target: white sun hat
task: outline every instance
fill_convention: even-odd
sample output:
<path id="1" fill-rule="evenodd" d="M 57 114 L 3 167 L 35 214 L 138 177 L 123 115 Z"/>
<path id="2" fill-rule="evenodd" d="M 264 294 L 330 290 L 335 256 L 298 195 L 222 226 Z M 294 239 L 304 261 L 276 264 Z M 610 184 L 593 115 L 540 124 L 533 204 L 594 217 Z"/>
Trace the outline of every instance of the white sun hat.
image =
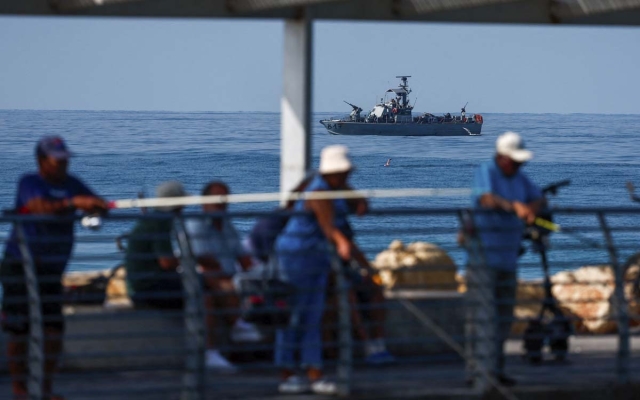
<path id="1" fill-rule="evenodd" d="M 498 137 L 496 144 L 496 150 L 498 154 L 506 156 L 516 162 L 522 163 L 531 160 L 533 157 L 533 153 L 529 150 L 525 149 L 524 141 L 519 134 L 509 131 Z"/>
<path id="2" fill-rule="evenodd" d="M 321 153 L 319 171 L 322 174 L 328 174 L 346 172 L 352 170 L 353 166 L 348 156 L 348 147 L 341 145 L 332 145 L 324 148 Z"/>

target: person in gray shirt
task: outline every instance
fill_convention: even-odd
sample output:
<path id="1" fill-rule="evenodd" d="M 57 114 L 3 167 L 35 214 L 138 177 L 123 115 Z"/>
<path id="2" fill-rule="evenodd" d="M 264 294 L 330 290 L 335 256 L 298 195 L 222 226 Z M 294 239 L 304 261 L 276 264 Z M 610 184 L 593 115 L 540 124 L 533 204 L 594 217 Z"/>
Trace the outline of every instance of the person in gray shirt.
<path id="1" fill-rule="evenodd" d="M 237 271 L 237 263 L 244 270 L 250 269 L 252 265 L 251 257 L 245 252 L 238 234 L 235 228 L 227 216 L 208 216 L 210 217 L 187 218 L 186 227 L 192 252 L 202 270 L 206 286 L 212 293 L 207 297 L 220 311 L 240 311 L 240 302 L 235 290 L 232 278 Z M 255 326 L 243 320 L 235 313 L 225 313 L 232 328 L 231 333 L 232 340 L 239 342 L 252 342 L 262 340 L 262 336 Z M 213 343 L 209 343 L 206 359 L 207 366 L 211 368 L 234 369 L 231 363 L 223 357 L 215 347 Z M 229 189 L 223 182 L 215 181 L 207 184 L 202 191 L 202 195 L 229 195 Z M 205 204 L 201 207 L 206 214 L 227 212 L 227 204 Z M 215 315 L 207 314 L 207 326 L 211 327 L 215 326 Z"/>

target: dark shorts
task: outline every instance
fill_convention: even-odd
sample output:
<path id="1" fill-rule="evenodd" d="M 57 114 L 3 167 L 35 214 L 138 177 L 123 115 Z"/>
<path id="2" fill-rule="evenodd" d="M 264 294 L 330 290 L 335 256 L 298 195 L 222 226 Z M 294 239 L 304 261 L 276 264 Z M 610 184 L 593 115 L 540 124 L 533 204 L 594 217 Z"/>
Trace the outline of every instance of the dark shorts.
<path id="1" fill-rule="evenodd" d="M 29 331 L 29 306 L 27 289 L 24 279 L 24 275 L 16 272 L 22 272 L 22 263 L 3 261 L 0 266 L 0 270 L 3 274 L 0 277 L 3 287 L 2 310 L 2 330 L 18 335 L 26 335 Z M 62 332 L 64 328 L 64 321 L 62 313 L 63 290 L 61 282 L 62 274 L 48 275 L 46 280 L 39 282 L 39 291 L 41 303 L 41 310 L 44 327 Z"/>
<path id="2" fill-rule="evenodd" d="M 145 281 L 142 285 L 135 289 L 135 293 L 130 297 L 136 308 L 147 308 L 169 310 L 174 310 L 183 309 L 183 290 L 182 283 L 178 274 L 171 279 L 158 280 L 153 282 Z"/>

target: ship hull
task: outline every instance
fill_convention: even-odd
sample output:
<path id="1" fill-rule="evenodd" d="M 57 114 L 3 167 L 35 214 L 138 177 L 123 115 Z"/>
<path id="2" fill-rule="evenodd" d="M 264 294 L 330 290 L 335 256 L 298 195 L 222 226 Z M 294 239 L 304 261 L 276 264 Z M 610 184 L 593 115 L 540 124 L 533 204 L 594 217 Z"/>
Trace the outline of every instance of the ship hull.
<path id="1" fill-rule="evenodd" d="M 415 123 L 376 123 L 354 122 L 326 120 L 319 121 L 327 130 L 330 134 L 337 135 L 367 135 L 390 136 L 474 136 L 481 135 L 482 124 L 474 123 L 427 123 L 423 124 Z"/>

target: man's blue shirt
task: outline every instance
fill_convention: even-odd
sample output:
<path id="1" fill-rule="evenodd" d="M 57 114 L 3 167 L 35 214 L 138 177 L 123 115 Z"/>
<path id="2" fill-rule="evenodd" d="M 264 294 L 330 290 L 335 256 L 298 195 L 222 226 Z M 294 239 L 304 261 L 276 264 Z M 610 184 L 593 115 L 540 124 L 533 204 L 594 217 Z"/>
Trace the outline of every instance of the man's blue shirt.
<path id="1" fill-rule="evenodd" d="M 508 213 L 501 211 L 482 208 L 479 203 L 480 196 L 491 193 L 509 201 L 518 201 L 526 204 L 542 198 L 541 190 L 521 171 L 510 177 L 505 176 L 494 160 L 480 165 L 475 171 L 472 189 L 472 202 L 475 212 L 475 225 L 481 241 L 486 262 L 490 267 L 507 271 L 514 271 L 517 266 L 517 260 L 523 233 L 524 223 L 513 213 Z"/>
<path id="2" fill-rule="evenodd" d="M 32 222 L 24 223 L 25 234 L 30 243 L 29 247 L 36 263 L 50 264 L 54 269 L 64 268 L 71 254 L 73 243 L 73 220 L 57 222 Z M 23 175 L 18 184 L 18 189 L 15 202 L 15 209 L 20 210 L 30 201 L 36 198 L 41 198 L 45 200 L 58 200 L 69 199 L 78 195 L 87 195 L 94 196 L 93 192 L 80 180 L 70 175 L 63 182 L 56 184 L 45 181 L 38 173 Z M 17 243 L 17 234 L 14 227 L 5 250 L 5 257 L 17 260 L 21 259 L 20 253 Z"/>

